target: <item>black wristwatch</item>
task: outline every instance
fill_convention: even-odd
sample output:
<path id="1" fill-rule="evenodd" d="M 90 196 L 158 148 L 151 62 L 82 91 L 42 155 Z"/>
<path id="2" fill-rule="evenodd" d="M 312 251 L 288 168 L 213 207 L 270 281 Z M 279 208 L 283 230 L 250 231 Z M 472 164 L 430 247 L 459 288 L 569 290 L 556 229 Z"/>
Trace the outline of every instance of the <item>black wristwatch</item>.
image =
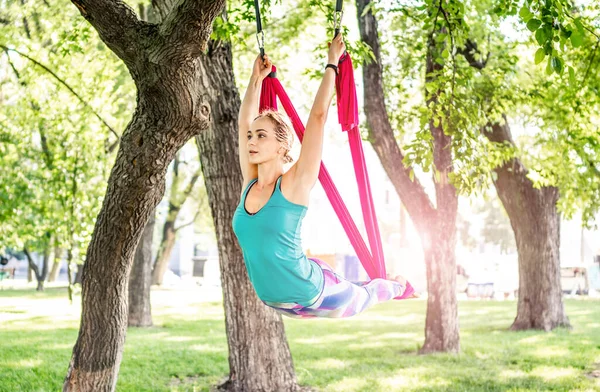
<path id="1" fill-rule="evenodd" d="M 330 68 L 332 68 L 335 72 L 337 76 L 338 74 L 338 67 L 335 65 L 330 63 L 326 65 L 325 69 Z"/>

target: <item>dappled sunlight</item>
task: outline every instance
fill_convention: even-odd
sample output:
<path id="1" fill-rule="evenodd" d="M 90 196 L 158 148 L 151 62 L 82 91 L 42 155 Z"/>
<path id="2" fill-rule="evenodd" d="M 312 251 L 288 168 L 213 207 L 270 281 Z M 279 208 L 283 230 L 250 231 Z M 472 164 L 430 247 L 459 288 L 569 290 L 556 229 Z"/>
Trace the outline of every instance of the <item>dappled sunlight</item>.
<path id="1" fill-rule="evenodd" d="M 49 345 L 47 347 L 52 350 L 67 350 L 72 349 L 75 343 L 75 339 L 72 343 L 67 343 L 59 344 L 57 343 Z"/>
<path id="2" fill-rule="evenodd" d="M 519 369 L 505 369 L 500 372 L 499 377 L 504 380 L 509 381 L 512 379 L 523 378 L 528 377 L 527 373 Z"/>
<path id="3" fill-rule="evenodd" d="M 351 350 L 361 350 L 369 348 L 380 348 L 387 347 L 385 348 L 392 346 L 389 342 L 373 341 L 371 342 L 362 342 L 349 344 L 348 343 L 347 348 Z M 393 346 L 397 346 L 397 344 L 392 344 L 394 345 Z"/>
<path id="4" fill-rule="evenodd" d="M 590 310 L 578 310 L 580 311 L 576 311 L 568 312 L 569 317 L 570 316 L 581 316 L 594 314 L 594 311 Z"/>
<path id="5" fill-rule="evenodd" d="M 386 316 L 381 314 L 377 314 L 371 313 L 368 318 L 369 321 L 376 322 L 381 322 L 397 324 L 411 324 L 419 322 L 422 322 L 423 318 L 422 315 L 418 315 L 414 313 L 411 313 L 399 316 Z"/>
<path id="6" fill-rule="evenodd" d="M 586 326 L 584 327 L 589 328 L 600 328 L 600 323 L 589 323 L 584 325 Z"/>
<path id="7" fill-rule="evenodd" d="M 197 341 L 198 339 L 198 337 L 183 336 L 171 336 L 163 338 L 164 341 L 180 342 L 193 341 Z"/>
<path id="8" fill-rule="evenodd" d="M 476 351 L 475 353 L 475 357 L 477 357 L 479 359 L 487 359 L 491 358 L 492 355 L 489 352 L 485 353 L 484 353 L 480 351 Z"/>
<path id="9" fill-rule="evenodd" d="M 198 344 L 188 347 L 192 350 L 198 351 L 206 353 L 226 353 L 227 351 L 225 347 L 217 346 L 218 345 L 202 344 Z"/>
<path id="10" fill-rule="evenodd" d="M 541 378 L 546 381 L 553 381 L 564 378 L 574 377 L 578 375 L 579 371 L 575 369 L 571 368 L 562 368 L 550 366 L 538 366 L 531 371 L 530 374 Z"/>
<path id="11" fill-rule="evenodd" d="M 336 392 L 358 392 L 363 391 L 367 389 L 369 385 L 368 381 L 362 378 L 348 377 L 336 382 L 328 385 L 326 390 Z"/>
<path id="12" fill-rule="evenodd" d="M 385 340 L 407 339 L 413 339 L 416 337 L 422 338 L 422 336 L 417 336 L 417 334 L 415 333 L 406 333 L 393 332 L 389 333 L 379 334 L 375 336 L 372 336 L 366 339 L 368 341 L 376 339 L 376 340 L 387 339 Z"/>
<path id="13" fill-rule="evenodd" d="M 546 340 L 547 340 L 548 336 L 549 335 L 545 335 L 539 334 L 537 335 L 530 336 L 526 338 L 524 338 L 519 340 L 519 343 L 524 344 L 529 344 L 533 345 L 541 343 Z"/>
<path id="14" fill-rule="evenodd" d="M 323 359 L 309 362 L 307 365 L 314 369 L 342 369 L 352 365 L 356 362 L 354 361 L 344 361 L 334 358 L 325 358 Z"/>
<path id="15" fill-rule="evenodd" d="M 380 383 L 384 388 L 385 391 L 402 391 L 406 390 L 410 387 L 428 387 L 434 390 L 444 390 L 450 385 L 450 381 L 441 377 L 430 375 L 431 369 L 423 367 L 418 367 L 414 368 L 399 369 L 393 376 L 381 378 Z"/>
<path id="16" fill-rule="evenodd" d="M 570 354 L 569 350 L 560 347 L 552 346 L 548 346 L 544 347 L 540 347 L 535 350 L 532 354 L 540 358 L 544 358 L 563 357 L 567 356 Z"/>
<path id="17" fill-rule="evenodd" d="M 30 358 L 28 359 L 23 359 L 16 362 L 10 365 L 10 367 L 16 368 L 29 369 L 37 368 L 43 364 L 43 360 Z"/>
<path id="18" fill-rule="evenodd" d="M 348 335 L 344 335 L 340 334 L 336 335 L 328 334 L 330 335 L 315 336 L 308 338 L 295 339 L 295 342 L 301 344 L 315 345 L 326 344 L 332 342 L 352 341 L 358 338 L 357 334 Z"/>

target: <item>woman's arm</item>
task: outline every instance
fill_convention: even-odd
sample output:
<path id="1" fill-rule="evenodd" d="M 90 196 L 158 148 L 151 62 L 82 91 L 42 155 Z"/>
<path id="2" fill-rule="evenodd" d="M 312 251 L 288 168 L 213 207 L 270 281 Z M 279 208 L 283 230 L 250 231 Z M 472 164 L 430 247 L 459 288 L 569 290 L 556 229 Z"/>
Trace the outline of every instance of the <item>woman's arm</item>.
<path id="1" fill-rule="evenodd" d="M 314 101 L 308 120 L 299 158 L 295 166 L 295 179 L 303 189 L 312 189 L 317 180 L 319 172 L 322 154 L 324 130 L 324 126 L 335 88 L 336 71 L 331 68 L 326 68 L 325 73 Z M 328 63 L 333 64 L 337 66 L 339 59 L 345 50 L 345 46 L 342 35 L 338 34 L 333 40 L 330 45 L 328 55 Z"/>
<path id="2" fill-rule="evenodd" d="M 259 96 L 263 80 L 271 72 L 272 64 L 266 54 L 263 61 L 259 55 L 253 64 L 253 70 L 245 95 L 241 104 L 238 118 L 239 136 L 239 158 L 244 184 L 244 188 L 253 179 L 257 177 L 257 165 L 249 163 L 249 157 L 247 149 L 247 133 L 253 120 L 259 115 Z"/>

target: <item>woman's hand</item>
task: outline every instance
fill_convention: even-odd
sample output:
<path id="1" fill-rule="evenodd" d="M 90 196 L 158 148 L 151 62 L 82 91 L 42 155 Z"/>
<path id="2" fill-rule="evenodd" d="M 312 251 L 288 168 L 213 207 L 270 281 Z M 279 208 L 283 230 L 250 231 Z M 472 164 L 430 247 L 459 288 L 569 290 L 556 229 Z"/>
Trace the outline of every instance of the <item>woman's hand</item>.
<path id="1" fill-rule="evenodd" d="M 252 76 L 257 78 L 262 81 L 265 78 L 270 74 L 272 67 L 272 62 L 265 53 L 263 61 L 260 55 L 256 58 L 253 68 Z"/>
<path id="2" fill-rule="evenodd" d="M 336 65 L 338 64 L 340 58 L 344 53 L 346 49 L 342 34 L 340 33 L 328 44 L 329 46 L 328 59 L 328 63 Z"/>

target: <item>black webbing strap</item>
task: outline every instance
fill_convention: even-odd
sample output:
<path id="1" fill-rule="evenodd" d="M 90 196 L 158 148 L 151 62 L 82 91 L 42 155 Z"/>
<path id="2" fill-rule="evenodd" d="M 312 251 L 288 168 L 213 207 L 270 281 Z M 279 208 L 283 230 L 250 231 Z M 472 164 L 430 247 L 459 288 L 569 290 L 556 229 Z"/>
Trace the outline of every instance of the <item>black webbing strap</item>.
<path id="1" fill-rule="evenodd" d="M 260 9 L 259 0 L 254 0 L 255 14 L 256 18 L 257 35 L 257 39 L 261 56 L 262 57 L 264 57 L 265 52 L 264 51 L 264 34 L 262 26 L 260 11 Z M 263 42 L 261 42 L 259 36 L 261 36 L 263 40 Z"/>
<path id="2" fill-rule="evenodd" d="M 262 26 L 261 19 L 259 2 L 258 0 L 254 0 L 255 13 L 256 17 L 257 33 L 260 33 L 262 30 Z"/>
<path id="3" fill-rule="evenodd" d="M 340 33 L 341 25 L 341 15 L 343 11 L 343 0 L 336 0 L 336 3 L 334 15 L 334 23 L 335 29 L 334 34 L 334 38 Z M 337 25 L 337 20 L 338 16 L 340 19 L 339 21 L 340 25 Z"/>

